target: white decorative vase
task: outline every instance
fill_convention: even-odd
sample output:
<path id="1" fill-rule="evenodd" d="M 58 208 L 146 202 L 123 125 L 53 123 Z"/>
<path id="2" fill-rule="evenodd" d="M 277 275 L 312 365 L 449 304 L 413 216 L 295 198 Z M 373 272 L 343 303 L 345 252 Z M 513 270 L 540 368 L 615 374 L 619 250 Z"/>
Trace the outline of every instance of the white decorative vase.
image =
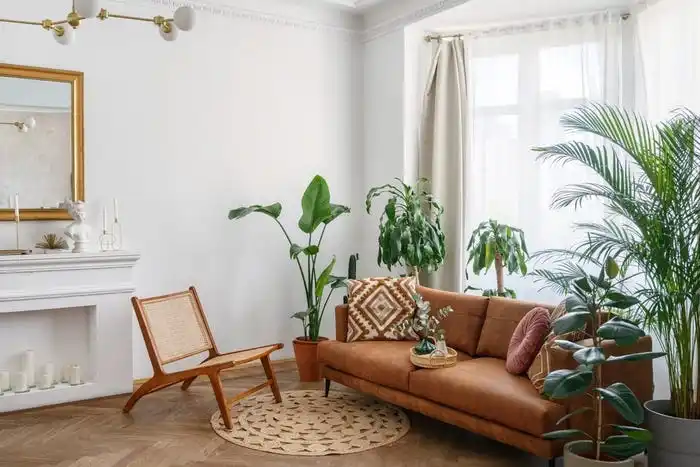
<path id="1" fill-rule="evenodd" d="M 567 443 L 564 448 L 564 467 L 635 467 L 635 461 L 632 459 L 628 459 L 621 461 L 605 461 L 586 458 L 574 453 L 572 449 L 583 441 L 572 441 L 574 442 Z"/>

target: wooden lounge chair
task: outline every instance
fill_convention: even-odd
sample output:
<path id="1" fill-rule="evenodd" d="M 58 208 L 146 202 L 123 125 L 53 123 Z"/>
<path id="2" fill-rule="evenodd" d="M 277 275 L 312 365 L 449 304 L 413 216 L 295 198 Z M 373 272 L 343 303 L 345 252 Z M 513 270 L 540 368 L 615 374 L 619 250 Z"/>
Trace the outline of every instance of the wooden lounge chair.
<path id="1" fill-rule="evenodd" d="M 163 296 L 143 299 L 133 297 L 132 302 L 153 368 L 154 376 L 136 390 L 123 408 L 124 413 L 129 413 L 138 400 L 145 395 L 182 382 L 182 390 L 186 390 L 198 376 L 206 376 L 210 379 L 223 420 L 228 429 L 233 428 L 228 408 L 236 402 L 270 386 L 276 402 L 281 402 L 281 397 L 277 381 L 270 363 L 270 353 L 283 348 L 283 344 L 277 344 L 223 354 L 219 352 L 212 335 L 195 288 L 191 287 L 187 291 Z M 267 377 L 267 381 L 228 400 L 225 397 L 219 372 L 260 358 Z M 207 359 L 194 368 L 166 373 L 164 365 L 196 355 L 206 351 L 210 354 Z"/>

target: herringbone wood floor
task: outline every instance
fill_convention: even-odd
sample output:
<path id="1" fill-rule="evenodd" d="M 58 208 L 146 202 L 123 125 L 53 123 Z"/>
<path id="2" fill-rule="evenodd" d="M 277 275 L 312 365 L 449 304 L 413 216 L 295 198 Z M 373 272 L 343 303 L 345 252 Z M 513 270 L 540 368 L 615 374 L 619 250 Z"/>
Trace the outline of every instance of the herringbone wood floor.
<path id="1" fill-rule="evenodd" d="M 547 463 L 510 448 L 459 429 L 415 414 L 411 414 L 412 428 L 408 435 L 393 445 L 354 455 L 332 457 L 304 458 L 270 455 L 232 445 L 219 438 L 210 427 L 209 418 L 217 409 L 210 386 L 205 382 L 197 382 L 185 393 L 177 386 L 143 398 L 129 415 L 123 415 L 120 410 L 128 397 L 117 397 L 0 416 L 0 466 L 15 467 L 44 466 L 67 467 L 151 467 L 182 466 L 281 467 L 319 466 L 324 467 L 392 467 L 396 466 L 427 467 L 459 466 L 472 467 L 541 467 Z M 229 373 L 224 386 L 232 393 L 246 389 L 259 383 L 263 377 L 262 369 L 255 368 Z M 285 363 L 276 367 L 282 390 L 309 389 L 317 386 L 299 384 L 293 364 Z"/>

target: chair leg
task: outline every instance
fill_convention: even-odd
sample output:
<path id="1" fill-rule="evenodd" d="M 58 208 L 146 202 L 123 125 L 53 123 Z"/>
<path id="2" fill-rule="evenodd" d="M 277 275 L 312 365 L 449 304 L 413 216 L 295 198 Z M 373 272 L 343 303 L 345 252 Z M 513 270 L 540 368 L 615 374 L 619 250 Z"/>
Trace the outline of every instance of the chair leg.
<path id="1" fill-rule="evenodd" d="M 141 385 L 132 395 L 123 408 L 123 413 L 129 413 L 137 402 L 141 398 L 149 393 L 158 386 L 154 381 L 154 379 L 150 379 Z"/>
<path id="2" fill-rule="evenodd" d="M 282 399 L 279 388 L 277 380 L 270 362 L 269 355 L 261 358 L 261 362 L 265 371 L 268 380 L 271 384 L 271 390 L 275 399 L 277 403 L 281 403 Z"/>
<path id="3" fill-rule="evenodd" d="M 184 381 L 181 387 L 181 390 L 186 391 L 188 390 L 191 385 L 196 379 L 197 377 L 195 376 Z"/>
<path id="4" fill-rule="evenodd" d="M 327 378 L 325 380 L 325 397 L 328 397 L 331 385 L 331 380 Z"/>
<path id="5" fill-rule="evenodd" d="M 227 429 L 232 429 L 232 423 L 230 414 L 228 406 L 226 400 L 219 372 L 214 373 L 209 375 L 209 376 L 216 399 L 220 410 L 221 416 Z"/>

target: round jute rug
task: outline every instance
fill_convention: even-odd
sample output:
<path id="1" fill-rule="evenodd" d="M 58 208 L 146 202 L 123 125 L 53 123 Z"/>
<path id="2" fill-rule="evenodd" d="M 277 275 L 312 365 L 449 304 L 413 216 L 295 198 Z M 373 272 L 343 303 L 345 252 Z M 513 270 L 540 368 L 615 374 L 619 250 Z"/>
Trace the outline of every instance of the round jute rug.
<path id="1" fill-rule="evenodd" d="M 229 442 L 252 449 L 270 453 L 300 456 L 319 456 L 356 453 L 387 445 L 403 437 L 410 430 L 410 421 L 402 410 L 360 394 L 340 392 L 330 392 L 328 399 L 318 390 L 282 392 L 283 403 L 276 404 L 271 394 L 247 399 L 232 408 L 233 430 L 227 430 L 218 411 L 211 417 L 211 424 L 217 434 Z"/>

